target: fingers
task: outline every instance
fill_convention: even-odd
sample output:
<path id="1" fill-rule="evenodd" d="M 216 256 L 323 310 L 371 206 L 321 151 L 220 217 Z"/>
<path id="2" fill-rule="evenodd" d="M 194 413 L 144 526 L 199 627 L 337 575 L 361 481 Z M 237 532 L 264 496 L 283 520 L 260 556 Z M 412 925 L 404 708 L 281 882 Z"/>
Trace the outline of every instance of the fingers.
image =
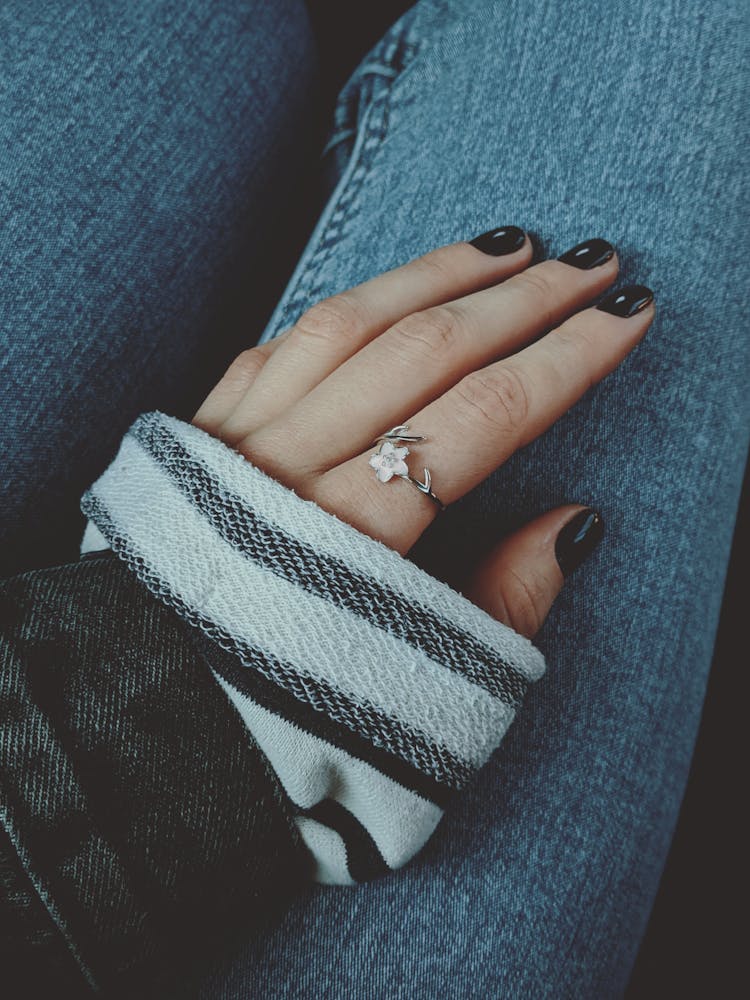
<path id="1" fill-rule="evenodd" d="M 317 303 L 302 316 L 291 330 L 288 341 L 254 382 L 252 391 L 228 418 L 222 433 L 224 440 L 234 443 L 259 425 L 258 414 L 263 413 L 265 422 L 282 413 L 324 379 L 348 358 L 399 320 L 411 313 L 498 283 L 527 266 L 532 258 L 533 248 L 528 236 L 518 227 L 507 226 L 491 231 L 471 243 L 462 242 L 442 247 L 340 294 Z"/>
<path id="2" fill-rule="evenodd" d="M 606 297 L 597 307 L 584 310 L 510 358 L 470 373 L 450 390 L 408 419 L 409 433 L 424 435 L 427 439 L 411 446 L 408 463 L 411 476 L 422 478 L 424 468 L 431 470 L 433 490 L 445 505 L 456 501 L 488 476 L 516 450 L 539 435 L 574 404 L 587 389 L 615 368 L 642 338 L 655 315 L 651 292 L 643 286 L 630 286 Z M 354 525 L 406 553 L 437 513 L 436 506 L 410 485 L 396 477 L 384 484 L 372 481 L 371 448 L 320 477 L 315 488 L 323 506 L 329 506 L 344 496 Z M 617 315 L 607 310 L 628 311 L 628 303 L 635 312 L 630 316 Z"/>
<path id="3" fill-rule="evenodd" d="M 420 463 L 430 465 L 435 476 L 444 448 L 452 458 L 449 468 L 440 474 L 441 497 L 447 504 L 455 501 L 479 483 L 514 453 L 544 432 L 590 388 L 612 371 L 640 341 L 655 316 L 652 293 L 643 286 L 630 286 L 606 298 L 598 307 L 586 309 L 510 358 L 471 373 L 440 398 L 418 413 L 409 424 L 430 434 L 431 441 L 420 452 Z M 628 319 L 605 311 L 617 298 L 637 300 L 639 309 Z"/>
<path id="4" fill-rule="evenodd" d="M 576 505 L 567 505 L 547 512 L 509 536 L 496 546 L 475 570 L 464 590 L 466 596 L 496 618 L 531 639 L 540 629 L 565 579 L 594 549 L 603 536 L 603 522 L 597 510 Z"/>
<path id="5" fill-rule="evenodd" d="M 219 436 L 219 430 L 226 419 L 234 410 L 258 376 L 268 360 L 289 335 L 291 331 L 287 330 L 270 341 L 243 352 L 235 358 L 225 374 L 209 394 L 193 418 L 192 423 L 209 433 Z"/>
<path id="6" fill-rule="evenodd" d="M 598 238 L 581 246 L 595 248 L 594 266 L 586 269 L 558 260 L 546 260 L 507 279 L 505 283 L 405 317 L 351 358 L 284 415 L 285 429 L 293 428 L 294 463 L 305 469 L 312 460 L 318 470 L 328 469 L 356 454 L 390 426 L 403 422 L 470 372 L 514 351 L 602 293 L 616 277 L 618 264 L 614 248 Z M 253 445 L 263 451 L 266 437 L 272 450 L 277 449 L 277 430 L 272 421 L 256 438 Z"/>

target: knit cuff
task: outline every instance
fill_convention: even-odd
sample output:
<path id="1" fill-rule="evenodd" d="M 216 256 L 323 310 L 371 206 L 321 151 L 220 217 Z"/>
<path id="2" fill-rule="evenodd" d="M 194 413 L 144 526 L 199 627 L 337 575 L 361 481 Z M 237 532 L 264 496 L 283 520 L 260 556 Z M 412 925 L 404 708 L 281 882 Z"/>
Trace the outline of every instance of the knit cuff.
<path id="1" fill-rule="evenodd" d="M 82 499 L 82 509 L 107 542 L 151 591 L 212 640 L 208 662 L 294 803 L 301 836 L 315 858 L 318 882 L 345 884 L 365 880 L 402 866 L 422 847 L 436 827 L 449 800 L 490 757 L 512 720 L 528 685 L 545 671 L 541 653 L 527 640 L 388 547 L 362 533 L 270 477 L 226 445 L 197 428 L 158 412 L 139 417 L 124 439 L 116 459 Z"/>

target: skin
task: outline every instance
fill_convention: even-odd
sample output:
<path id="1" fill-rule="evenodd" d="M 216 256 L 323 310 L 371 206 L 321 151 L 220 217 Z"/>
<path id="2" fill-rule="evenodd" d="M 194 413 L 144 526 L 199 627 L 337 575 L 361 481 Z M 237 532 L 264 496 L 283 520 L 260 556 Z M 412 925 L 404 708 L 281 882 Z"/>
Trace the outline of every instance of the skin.
<path id="1" fill-rule="evenodd" d="M 439 512 L 437 506 L 402 479 L 379 484 L 368 462 L 376 436 L 403 422 L 427 440 L 413 446 L 408 459 L 411 475 L 421 479 L 424 466 L 431 470 L 434 490 L 445 504 L 455 502 L 506 461 L 513 452 L 541 434 L 592 386 L 612 371 L 642 339 L 656 314 L 653 302 L 634 317 L 621 319 L 589 306 L 612 286 L 620 269 L 617 257 L 587 272 L 553 259 L 530 266 L 533 249 L 528 237 L 518 252 L 494 258 L 463 242 L 445 246 L 313 306 L 291 328 L 273 340 L 239 355 L 196 413 L 193 423 L 229 444 L 264 471 L 343 520 L 405 555 Z M 553 550 L 558 531 L 583 507 L 567 504 L 544 513 L 491 549 L 461 587 L 464 594 L 492 615 L 530 638 L 538 631 L 564 581 Z"/>

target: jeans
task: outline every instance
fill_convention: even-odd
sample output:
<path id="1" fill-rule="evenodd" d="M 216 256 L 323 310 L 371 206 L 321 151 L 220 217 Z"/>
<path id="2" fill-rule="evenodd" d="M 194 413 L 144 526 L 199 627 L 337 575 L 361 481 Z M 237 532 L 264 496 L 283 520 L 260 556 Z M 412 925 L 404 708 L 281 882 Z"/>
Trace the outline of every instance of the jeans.
<path id="1" fill-rule="evenodd" d="M 412 556 L 431 570 L 562 502 L 592 503 L 602 511 L 608 531 L 597 552 L 565 587 L 537 640 L 550 666 L 500 748 L 413 863 L 393 876 L 355 889 L 318 887 L 295 903 L 279 926 L 209 973 L 196 992 L 205 1000 L 241 997 L 606 997 L 622 995 L 648 918 L 684 789 L 706 684 L 749 434 L 750 349 L 745 331 L 746 175 L 739 137 L 748 126 L 742 68 L 748 29 L 743 3 L 643 0 L 605 6 L 592 2 L 420 0 L 365 58 L 340 94 L 320 164 L 308 155 L 315 47 L 300 3 L 160 3 L 139 14 L 112 4 L 118 44 L 80 4 L 45 4 L 66 14 L 19 33 L 11 91 L 20 95 L 44 44 L 55 50 L 55 102 L 46 93 L 10 123 L 18 142 L 6 169 L 24 177 L 3 188 L 4 344 L 2 443 L 10 483 L 5 530 L 29 561 L 75 547 L 77 493 L 111 458 L 118 436 L 137 411 L 156 405 L 184 414 L 237 344 L 256 340 L 267 317 L 266 240 L 293 226 L 287 198 L 305 172 L 319 173 L 331 196 L 261 339 L 283 331 L 308 304 L 440 244 L 509 223 L 532 231 L 551 257 L 591 235 L 611 239 L 621 258 L 619 285 L 640 281 L 656 291 L 657 317 L 638 349 L 550 430 L 434 523 Z M 242 331 L 217 321 L 226 281 L 235 296 L 247 281 Z M 20 3 L 4 7 L 0 20 L 19 22 L 33 18 Z M 269 270 L 278 277 L 290 262 L 288 236 Z"/>
<path id="2" fill-rule="evenodd" d="M 235 354 L 258 334 L 252 322 L 270 311 L 305 233 L 295 235 L 292 222 L 311 156 L 310 102 L 316 62 L 305 6 L 296 0 L 268 3 L 257 0 L 156 0 L 138 3 L 10 0 L 0 6 L 0 273 L 1 497 L 0 570 L 5 575 L 75 558 L 83 520 L 78 511 L 79 495 L 104 468 L 134 416 L 152 406 L 190 414 Z"/>

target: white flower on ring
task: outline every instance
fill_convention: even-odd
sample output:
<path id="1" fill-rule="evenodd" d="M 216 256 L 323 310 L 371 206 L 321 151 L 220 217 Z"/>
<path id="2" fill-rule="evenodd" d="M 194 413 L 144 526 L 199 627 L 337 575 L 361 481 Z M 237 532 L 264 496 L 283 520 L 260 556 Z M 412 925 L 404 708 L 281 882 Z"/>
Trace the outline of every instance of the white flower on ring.
<path id="1" fill-rule="evenodd" d="M 387 482 L 395 475 L 408 476 L 408 467 L 404 459 L 409 453 L 408 447 L 396 447 L 389 441 L 383 441 L 379 451 L 370 457 L 369 462 L 370 466 L 376 470 L 376 476 L 380 482 Z"/>

